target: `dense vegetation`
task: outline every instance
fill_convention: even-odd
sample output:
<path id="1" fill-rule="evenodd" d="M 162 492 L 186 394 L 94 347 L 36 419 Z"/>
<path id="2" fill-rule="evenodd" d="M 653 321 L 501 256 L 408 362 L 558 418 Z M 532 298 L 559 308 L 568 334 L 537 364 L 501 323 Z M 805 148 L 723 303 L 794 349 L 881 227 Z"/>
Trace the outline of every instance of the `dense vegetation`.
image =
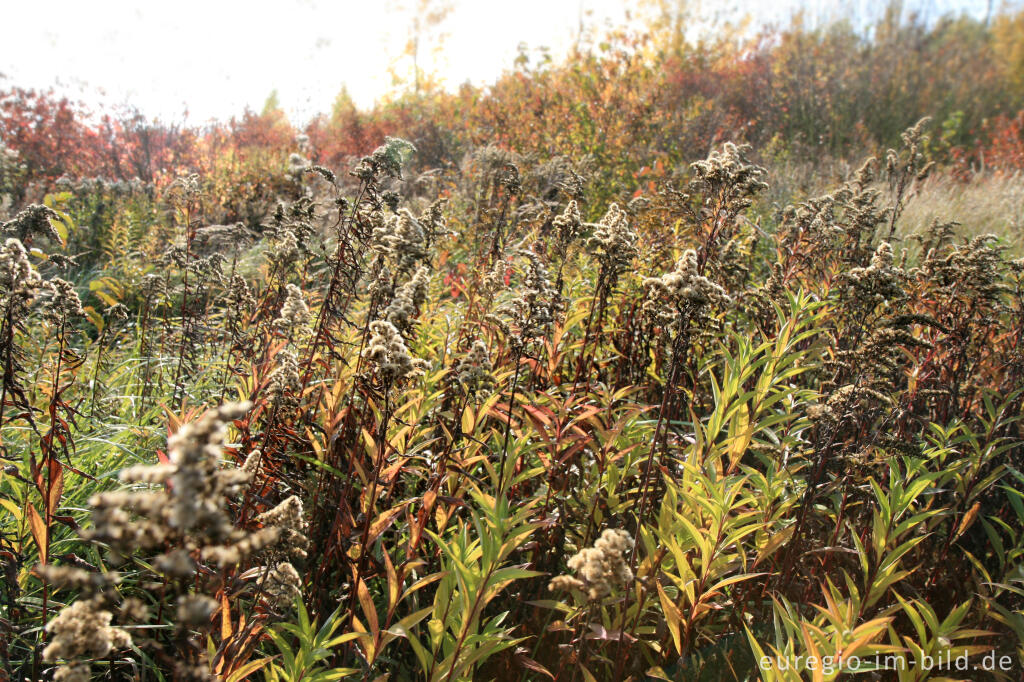
<path id="1" fill-rule="evenodd" d="M 619 34 L 556 65 L 521 65 L 487 90 L 415 91 L 363 113 L 346 103 L 298 131 L 272 106 L 223 126 L 194 129 L 152 123 L 139 116 L 99 119 L 45 93 L 11 90 L 0 100 L 0 455 L 0 679 L 536 680 L 831 680 L 857 672 L 879 679 L 1018 679 L 1024 666 L 1024 260 L 1019 259 L 1024 167 L 1024 15 L 918 23 L 890 15 L 867 39 L 841 26 L 690 46 L 657 21 L 644 36 Z"/>

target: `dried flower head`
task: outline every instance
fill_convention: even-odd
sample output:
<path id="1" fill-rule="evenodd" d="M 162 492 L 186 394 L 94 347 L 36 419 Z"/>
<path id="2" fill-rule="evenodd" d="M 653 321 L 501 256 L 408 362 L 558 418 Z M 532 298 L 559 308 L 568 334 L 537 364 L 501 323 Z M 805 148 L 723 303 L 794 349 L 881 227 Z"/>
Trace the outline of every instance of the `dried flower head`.
<path id="1" fill-rule="evenodd" d="M 728 305 L 731 301 L 723 288 L 698 273 L 697 253 L 691 249 L 686 251 L 678 261 L 673 271 L 659 277 L 644 279 L 643 285 L 647 290 L 647 299 L 643 308 L 656 319 L 672 329 L 681 329 L 685 322 L 707 314 L 709 307 Z"/>
<path id="2" fill-rule="evenodd" d="M 305 558 L 308 544 L 305 534 L 307 525 L 304 518 L 303 505 L 299 497 L 292 495 L 273 508 L 259 515 L 256 520 L 266 527 L 274 528 L 278 533 L 278 544 L 282 547 L 284 552 L 294 558 Z"/>
<path id="3" fill-rule="evenodd" d="M 77 663 L 73 664 L 69 664 L 58 667 L 54 672 L 53 677 L 54 682 L 90 682 L 92 679 L 90 666 L 86 663 Z"/>
<path id="4" fill-rule="evenodd" d="M 727 141 L 719 151 L 712 150 L 705 160 L 694 162 L 689 166 L 695 177 L 690 186 L 690 192 L 703 192 L 711 200 L 720 201 L 720 208 L 734 214 L 750 205 L 755 194 L 767 188 L 767 184 L 762 179 L 766 174 L 766 170 L 748 161 L 746 155 L 750 145 L 737 145 Z"/>
<path id="5" fill-rule="evenodd" d="M 384 383 L 390 385 L 394 382 L 414 376 L 423 372 L 427 366 L 426 362 L 411 355 L 398 329 L 386 320 L 379 320 L 370 323 L 371 338 L 362 355 L 372 362 L 376 371 Z"/>
<path id="6" fill-rule="evenodd" d="M 402 332 L 408 331 L 412 326 L 412 320 L 416 315 L 419 308 L 426 299 L 429 283 L 429 269 L 425 266 L 420 266 L 410 280 L 398 288 L 393 298 L 383 313 L 384 318 Z"/>
<path id="7" fill-rule="evenodd" d="M 194 594 L 189 594 L 182 597 L 178 602 L 176 619 L 179 624 L 191 627 L 203 626 L 208 623 L 219 606 L 217 601 L 204 595 Z"/>
<path id="8" fill-rule="evenodd" d="M 891 244 L 883 241 L 876 249 L 869 266 L 861 268 L 853 268 L 844 275 L 849 297 L 869 308 L 873 308 L 879 304 L 900 299 L 906 296 L 903 287 L 907 274 L 901 269 L 893 265 L 894 258 Z"/>
<path id="9" fill-rule="evenodd" d="M 78 266 L 76 256 L 69 256 L 57 253 L 47 255 L 47 261 L 58 269 L 58 270 L 65 271 Z"/>
<path id="10" fill-rule="evenodd" d="M 377 180 L 381 175 L 392 178 L 402 179 L 402 167 L 416 150 L 414 144 L 399 138 L 385 137 L 385 143 L 379 147 L 370 155 L 362 158 L 353 170 L 351 174 L 364 181 Z"/>
<path id="11" fill-rule="evenodd" d="M 245 311 L 251 310 L 256 305 L 256 300 L 252 288 L 246 280 L 241 275 L 233 275 L 230 279 L 225 293 L 224 300 L 227 313 L 233 319 L 237 319 L 241 317 Z"/>
<path id="12" fill-rule="evenodd" d="M 77 292 L 72 284 L 60 278 L 54 278 L 43 283 L 43 317 L 52 324 L 59 325 L 75 317 L 83 317 L 85 313 Z"/>
<path id="13" fill-rule="evenodd" d="M 15 238 L 23 243 L 32 244 L 36 238 L 47 238 L 59 245 L 62 241 L 59 234 L 53 226 L 51 221 L 61 221 L 60 215 L 53 209 L 45 205 L 33 204 L 20 211 L 13 219 L 0 224 L 0 235 Z"/>
<path id="14" fill-rule="evenodd" d="M 584 225 L 576 200 L 571 200 L 561 214 L 554 218 L 552 223 L 556 231 L 556 251 L 564 257 L 568 247 L 572 242 L 579 238 L 583 231 Z"/>
<path id="15" fill-rule="evenodd" d="M 427 234 L 422 224 L 406 209 L 401 209 L 396 213 L 385 216 L 378 214 L 374 221 L 372 240 L 374 249 L 379 253 L 390 258 L 398 272 L 404 272 L 411 269 L 415 264 L 427 256 Z"/>
<path id="16" fill-rule="evenodd" d="M 584 548 L 568 560 L 567 565 L 576 575 L 558 575 L 549 582 L 549 590 L 577 589 L 586 592 L 589 600 L 596 601 L 609 595 L 616 588 L 625 587 L 633 578 L 633 573 L 628 564 L 628 556 L 634 546 L 634 540 L 626 531 L 618 529 L 605 529 L 592 548 Z"/>
<path id="17" fill-rule="evenodd" d="M 298 405 L 301 382 L 297 357 L 293 351 L 286 349 L 279 352 L 276 357 L 277 366 L 271 376 L 268 394 L 272 405 L 276 406 L 280 409 L 292 407 Z"/>
<path id="18" fill-rule="evenodd" d="M 113 615 L 92 600 L 80 599 L 61 610 L 55 618 L 45 626 L 52 639 L 43 652 L 44 659 L 48 661 L 103 658 L 113 650 L 124 648 L 131 644 L 131 638 L 125 631 L 110 625 Z"/>
<path id="19" fill-rule="evenodd" d="M 146 299 L 151 300 L 167 294 L 166 278 L 153 274 L 148 274 L 143 276 L 139 283 L 139 291 Z"/>
<path id="20" fill-rule="evenodd" d="M 619 275 L 630 265 L 637 254 L 636 243 L 638 239 L 637 233 L 630 228 L 627 214 L 616 204 L 611 204 L 607 212 L 595 226 L 593 233 L 587 244 L 601 265 L 604 278 L 609 280 L 607 286 L 609 290 L 613 289 Z"/>
<path id="21" fill-rule="evenodd" d="M 285 335 L 289 336 L 307 324 L 310 319 L 310 311 L 304 299 L 302 290 L 296 284 L 286 284 L 287 293 L 278 318 L 274 320 L 275 327 Z"/>
<path id="22" fill-rule="evenodd" d="M 469 351 L 459 360 L 454 369 L 456 381 L 466 390 L 472 394 L 480 390 L 485 390 L 493 386 L 495 382 L 492 372 L 492 365 L 486 344 L 480 339 L 474 341 Z"/>
<path id="23" fill-rule="evenodd" d="M 21 241 L 9 237 L 0 250 L 0 303 L 6 309 L 12 305 L 10 313 L 15 320 L 27 313 L 30 304 L 39 292 L 42 281 L 40 276 L 29 260 L 28 255 Z"/>
<path id="24" fill-rule="evenodd" d="M 266 599 L 272 608 L 279 611 L 284 610 L 292 606 L 301 595 L 301 578 L 292 564 L 287 562 L 280 562 L 268 573 L 263 589 Z"/>
<path id="25" fill-rule="evenodd" d="M 524 274 L 523 282 L 515 297 L 500 307 L 498 312 L 505 313 L 511 322 L 511 327 L 497 316 L 490 317 L 508 336 L 509 344 L 519 349 L 532 340 L 546 334 L 549 327 L 555 320 L 555 315 L 558 309 L 558 294 L 548 277 L 548 270 L 539 256 L 534 251 L 521 251 L 529 263 Z"/>
<path id="26" fill-rule="evenodd" d="M 233 488 L 249 478 L 249 474 L 240 470 L 222 468 L 222 447 L 227 423 L 244 415 L 251 406 L 247 403 L 232 403 L 209 411 L 197 420 L 184 425 L 168 441 L 168 464 L 134 466 L 121 471 L 121 481 L 151 485 L 168 484 L 164 490 L 116 491 L 101 493 L 90 499 L 94 527 L 85 536 L 107 543 L 113 552 L 126 556 L 140 549 L 158 548 L 169 542 L 179 548 L 155 559 L 171 572 L 191 573 L 192 565 L 181 555 L 207 546 L 235 543 L 244 533 L 235 529 L 226 507 L 226 497 Z"/>

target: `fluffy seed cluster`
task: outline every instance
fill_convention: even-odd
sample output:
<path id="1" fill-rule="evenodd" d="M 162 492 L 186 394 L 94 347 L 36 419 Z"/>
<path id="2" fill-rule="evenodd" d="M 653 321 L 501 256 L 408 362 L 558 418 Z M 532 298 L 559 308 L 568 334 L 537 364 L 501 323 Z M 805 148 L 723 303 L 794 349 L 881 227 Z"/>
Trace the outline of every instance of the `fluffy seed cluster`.
<path id="1" fill-rule="evenodd" d="M 81 599 L 62 609 L 54 619 L 47 624 L 46 629 L 52 639 L 43 652 L 43 657 L 47 661 L 88 659 L 105 657 L 113 650 L 124 648 L 131 644 L 131 638 L 124 630 L 111 626 L 112 613 L 103 609 L 92 600 Z M 64 679 L 68 679 L 71 672 L 67 672 Z"/>
<path id="2" fill-rule="evenodd" d="M 126 305 L 118 303 L 108 307 L 105 311 L 106 316 L 110 320 L 124 321 L 128 319 L 130 312 Z"/>
<path id="3" fill-rule="evenodd" d="M 905 296 L 903 285 L 906 278 L 904 271 L 893 264 L 894 258 L 891 244 L 883 241 L 878 246 L 872 258 L 869 266 L 862 268 L 854 268 L 844 275 L 851 297 L 872 307 L 885 302 L 899 299 Z"/>
<path id="4" fill-rule="evenodd" d="M 28 259 L 28 255 L 21 241 L 10 237 L 0 249 L 0 301 L 5 309 L 12 306 L 12 319 L 19 319 L 26 313 L 32 301 L 38 293 L 42 281 L 40 276 Z"/>
<path id="5" fill-rule="evenodd" d="M 214 253 L 207 256 L 194 258 L 190 260 L 188 267 L 188 271 L 195 275 L 195 285 L 198 290 L 204 288 L 210 283 L 214 283 L 221 284 L 224 280 L 223 266 L 226 262 L 226 258 L 220 253 Z"/>
<path id="6" fill-rule="evenodd" d="M 268 254 L 268 256 L 277 267 L 282 270 L 287 270 L 293 267 L 298 261 L 302 255 L 299 241 L 294 231 L 287 229 L 283 229 L 278 231 L 276 240 L 274 241 Z"/>
<path id="7" fill-rule="evenodd" d="M 579 238 L 585 228 L 576 200 L 571 200 L 561 214 L 554 218 L 552 224 L 556 231 L 555 245 L 557 251 L 563 258 L 570 243 Z"/>
<path id="8" fill-rule="evenodd" d="M 92 679 L 90 666 L 86 663 L 77 663 L 61 666 L 54 672 L 53 677 L 54 682 L 91 682 Z"/>
<path id="9" fill-rule="evenodd" d="M 889 149 L 886 154 L 886 170 L 890 177 L 890 182 L 895 182 L 901 171 L 909 171 L 914 173 L 916 180 L 923 182 L 935 167 L 935 162 L 927 160 L 926 153 L 929 137 L 925 132 L 930 121 L 931 117 L 924 117 L 911 127 L 901 133 L 902 146 L 900 151 Z"/>
<path id="10" fill-rule="evenodd" d="M 876 160 L 869 157 L 854 174 L 852 179 L 834 192 L 786 207 L 782 212 L 780 230 L 783 243 L 787 249 L 808 251 L 802 267 L 812 272 L 839 253 L 847 263 L 861 263 L 871 255 L 868 244 L 880 225 L 890 219 L 892 209 L 883 202 L 881 194 L 874 184 Z"/>
<path id="11" fill-rule="evenodd" d="M 420 266 L 409 281 L 399 287 L 383 314 L 384 318 L 402 332 L 409 331 L 412 326 L 412 320 L 416 315 L 419 308 L 426 299 L 429 285 L 429 269 L 425 266 Z"/>
<path id="12" fill-rule="evenodd" d="M 723 201 L 725 209 L 734 213 L 746 208 L 752 203 L 754 195 L 769 186 L 761 179 L 767 174 L 765 169 L 748 162 L 745 156 L 750 145 L 737 145 L 727 141 L 720 151 L 712 151 L 706 159 L 692 163 L 690 167 L 694 175 L 691 190 L 703 190 L 709 196 L 717 196 L 719 190 L 724 191 Z"/>
<path id="13" fill-rule="evenodd" d="M 0 224 L 0 234 L 17 239 L 22 242 L 31 244 L 35 238 L 48 238 L 56 243 L 60 243 L 60 236 L 50 221 L 60 220 L 60 216 L 51 208 L 44 205 L 33 204 L 21 211 L 12 219 Z"/>
<path id="14" fill-rule="evenodd" d="M 301 500 L 293 496 L 255 518 L 249 529 L 236 527 L 229 512 L 228 499 L 237 497 L 255 474 L 260 462 L 260 451 L 252 451 L 241 468 L 225 468 L 221 453 L 228 423 L 245 415 L 252 405 L 235 402 L 210 411 L 195 421 L 184 425 L 168 441 L 168 461 L 164 464 L 132 467 L 121 472 L 122 481 L 144 485 L 141 490 L 101 493 L 91 498 L 94 529 L 84 536 L 107 544 L 114 559 L 142 552 L 156 572 L 186 587 L 177 595 L 176 624 L 188 628 L 206 626 L 219 606 L 217 601 L 201 593 L 195 578 L 202 562 L 222 569 L 255 559 L 263 564 L 239 577 L 258 578 L 267 589 L 265 599 L 267 606 L 280 610 L 293 604 L 301 584 L 291 559 L 304 558 L 307 545 Z M 82 598 L 63 609 L 47 628 L 54 638 L 45 653 L 47 660 L 70 659 L 74 665 L 65 667 L 61 679 L 88 678 L 88 660 L 104 657 L 111 651 L 132 643 L 126 633 L 111 626 L 112 613 L 104 606 L 111 602 L 111 587 L 117 580 L 116 573 L 97 576 L 75 569 L 42 570 L 58 584 L 96 593 L 92 598 Z M 122 620 L 144 618 L 145 609 L 126 599 L 120 610 Z M 155 555 L 145 555 L 145 550 L 158 550 Z"/>
<path id="15" fill-rule="evenodd" d="M 311 164 L 310 160 L 298 153 L 291 153 L 288 160 L 288 174 L 296 179 L 300 178 L 302 174 Z"/>
<path id="16" fill-rule="evenodd" d="M 303 505 L 299 497 L 292 495 L 273 508 L 261 514 L 257 519 L 266 528 L 276 528 L 279 538 L 279 545 L 283 553 L 295 558 L 305 558 L 308 541 L 305 535 L 306 529 L 306 523 L 304 517 Z"/>
<path id="17" fill-rule="evenodd" d="M 497 258 L 491 267 L 482 278 L 482 288 L 489 294 L 493 296 L 494 294 L 509 284 L 511 269 L 508 261 L 503 258 Z"/>
<path id="18" fill-rule="evenodd" d="M 609 595 L 616 588 L 625 587 L 633 578 L 633 573 L 628 564 L 628 556 L 634 546 L 634 540 L 626 531 L 618 529 L 605 529 L 592 548 L 584 548 L 568 560 L 567 565 L 576 575 L 558 575 L 549 582 L 549 590 L 569 590 L 573 589 L 585 591 L 590 600 L 597 601 Z"/>
<path id="19" fill-rule="evenodd" d="M 377 373 L 385 384 L 390 385 L 394 382 L 411 377 L 423 372 L 428 365 L 424 360 L 413 357 L 409 351 L 398 329 L 388 320 L 379 320 L 370 323 L 371 337 L 367 347 L 363 352 L 363 356 L 372 362 Z"/>
<path id="20" fill-rule="evenodd" d="M 929 280 L 939 287 L 943 294 L 951 299 L 966 302 L 971 301 L 985 309 L 998 310 L 1003 307 L 1002 299 L 1009 290 L 1003 281 L 1004 264 L 1002 254 L 1006 247 L 998 245 L 999 239 L 993 233 L 975 236 L 967 245 L 952 246 L 943 250 L 935 249 L 929 251 L 917 275 Z"/>
<path id="21" fill-rule="evenodd" d="M 305 300 L 301 289 L 296 284 L 287 284 L 286 289 L 287 293 L 278 318 L 274 320 L 274 326 L 287 336 L 307 325 L 310 319 L 310 312 Z"/>
<path id="22" fill-rule="evenodd" d="M 364 181 L 371 181 L 382 175 L 393 178 L 402 179 L 402 166 L 411 155 L 416 152 L 416 148 L 412 143 L 399 138 L 385 137 L 385 143 L 379 147 L 370 155 L 362 158 L 350 174 Z"/>
<path id="23" fill-rule="evenodd" d="M 277 367 L 271 376 L 268 395 L 272 404 L 280 409 L 297 406 L 299 399 L 298 393 L 301 388 L 301 382 L 297 357 L 293 351 L 286 349 L 279 352 L 276 357 Z"/>
<path id="24" fill-rule="evenodd" d="M 58 325 L 72 318 L 85 316 L 85 312 L 78 294 L 72 284 L 60 278 L 54 278 L 43 283 L 43 317 L 52 324 Z"/>
<path id="25" fill-rule="evenodd" d="M 605 276 L 613 278 L 609 285 L 614 287 L 614 280 L 626 269 L 636 256 L 638 235 L 629 225 L 628 216 L 617 204 L 611 204 L 607 212 L 594 227 L 594 231 L 588 242 L 589 247 L 605 270 Z"/>
<path id="26" fill-rule="evenodd" d="M 475 340 L 470 349 L 458 362 L 454 369 L 456 381 L 469 392 L 474 393 L 480 390 L 485 390 L 494 385 L 495 381 L 492 373 L 492 365 L 486 344 L 481 340 Z"/>
<path id="27" fill-rule="evenodd" d="M 676 264 L 674 270 L 659 277 L 644 279 L 643 285 L 647 291 L 647 300 L 644 305 L 645 311 L 659 321 L 672 329 L 681 329 L 685 321 L 705 313 L 710 307 L 727 305 L 732 301 L 722 287 L 699 274 L 697 254 L 691 249 L 686 251 Z"/>
<path id="28" fill-rule="evenodd" d="M 550 281 L 547 269 L 540 257 L 532 251 L 522 251 L 529 264 L 524 274 L 524 279 L 517 296 L 501 307 L 498 312 L 505 312 L 512 324 L 508 324 L 497 315 L 489 316 L 490 320 L 499 326 L 508 338 L 508 343 L 514 348 L 521 348 L 531 340 L 543 336 L 554 321 L 557 310 L 558 293 Z"/>
<path id="29" fill-rule="evenodd" d="M 222 468 L 222 449 L 227 423 L 244 416 L 250 407 L 249 403 L 231 403 L 210 411 L 194 422 L 184 425 L 168 440 L 168 464 L 134 466 L 121 472 L 121 481 L 154 485 L 167 484 L 163 490 L 114 491 L 99 494 L 90 499 L 94 528 L 87 537 L 107 543 L 115 556 L 126 556 L 140 549 L 173 548 L 155 557 L 154 564 L 159 570 L 174 577 L 187 577 L 195 573 L 195 557 L 225 566 L 232 565 L 276 546 L 286 534 L 282 529 L 269 525 L 254 531 L 235 528 L 227 508 L 227 499 L 236 496 L 240 488 L 249 482 L 255 468 L 249 466 L 250 457 L 242 468 Z"/>
<path id="30" fill-rule="evenodd" d="M 180 536 L 191 536 L 193 529 L 197 535 L 191 538 L 193 545 L 221 541 L 231 534 L 232 526 L 224 510 L 220 494 L 230 485 L 237 485 L 243 476 L 240 472 L 220 469 L 221 449 L 226 421 L 242 416 L 248 408 L 248 404 L 237 404 L 210 411 L 198 420 L 183 426 L 168 442 L 168 464 L 138 465 L 121 471 L 120 478 L 125 482 L 155 485 L 169 482 L 167 489 L 160 491 L 150 490 L 100 493 L 89 500 L 93 510 L 94 529 L 90 537 L 109 543 L 112 549 L 129 553 L 136 548 L 151 548 Z M 185 573 L 190 573 L 190 560 L 182 561 L 180 554 L 168 558 L 168 565 L 189 566 Z M 144 518 L 133 518 L 133 513 Z"/>
<path id="31" fill-rule="evenodd" d="M 272 525 L 292 529 L 297 531 L 301 530 L 303 522 L 303 508 L 301 500 L 297 496 L 292 495 L 275 507 L 261 514 L 258 519 L 266 525 Z"/>
<path id="32" fill-rule="evenodd" d="M 197 627 L 207 623 L 218 608 L 217 601 L 204 595 L 196 594 L 189 594 L 181 597 L 177 602 L 176 616 L 177 622 L 191 627 Z"/>
<path id="33" fill-rule="evenodd" d="M 280 611 L 290 607 L 301 594 L 301 578 L 292 564 L 287 562 L 281 562 L 267 574 L 263 590 L 267 601 L 273 609 Z"/>
<path id="34" fill-rule="evenodd" d="M 449 230 L 447 220 L 444 215 L 444 211 L 447 205 L 447 199 L 441 198 L 431 203 L 420 216 L 419 220 L 426 230 L 428 236 L 438 236 L 446 234 L 455 234 Z"/>
<path id="35" fill-rule="evenodd" d="M 396 213 L 385 216 L 379 213 L 375 215 L 372 236 L 374 248 L 380 254 L 390 258 L 399 272 L 408 271 L 427 255 L 427 236 L 423 225 L 406 209 L 401 209 Z"/>
<path id="36" fill-rule="evenodd" d="M 160 296 L 166 296 L 167 292 L 167 287 L 165 278 L 161 276 L 153 274 L 147 274 L 142 277 L 139 284 L 139 290 L 143 297 L 151 301 Z"/>
<path id="37" fill-rule="evenodd" d="M 244 315 L 245 311 L 251 310 L 256 304 L 256 299 L 251 287 L 247 281 L 241 275 L 233 275 L 229 279 L 224 298 L 227 314 L 234 320 L 240 319 Z"/>

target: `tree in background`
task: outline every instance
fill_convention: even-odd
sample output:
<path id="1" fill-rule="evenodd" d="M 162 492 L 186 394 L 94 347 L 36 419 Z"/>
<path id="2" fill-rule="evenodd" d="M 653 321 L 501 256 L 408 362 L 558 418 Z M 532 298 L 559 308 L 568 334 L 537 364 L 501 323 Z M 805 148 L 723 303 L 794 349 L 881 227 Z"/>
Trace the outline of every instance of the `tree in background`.
<path id="1" fill-rule="evenodd" d="M 407 37 L 401 52 L 389 68 L 394 86 L 398 91 L 407 90 L 411 80 L 412 93 L 417 96 L 434 91 L 442 85 L 435 66 L 443 51 L 442 44 L 448 34 L 442 30 L 445 21 L 455 8 L 450 0 L 392 0 L 392 9 L 398 14 L 411 16 Z M 411 64 L 411 77 L 404 72 L 406 63 Z M 431 68 L 424 68 L 425 59 L 430 59 Z"/>

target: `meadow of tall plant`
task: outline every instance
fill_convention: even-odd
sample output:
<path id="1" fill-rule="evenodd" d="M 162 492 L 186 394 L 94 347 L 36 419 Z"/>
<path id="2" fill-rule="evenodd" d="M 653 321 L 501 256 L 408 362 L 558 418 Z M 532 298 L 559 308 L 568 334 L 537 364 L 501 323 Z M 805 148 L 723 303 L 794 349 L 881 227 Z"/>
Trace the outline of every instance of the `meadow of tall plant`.
<path id="1" fill-rule="evenodd" d="M 0 680 L 648 680 L 1019 679 L 1024 668 L 1024 259 L 1020 259 L 1021 165 L 1018 15 L 983 25 L 970 19 L 882 24 L 869 41 L 841 26 L 817 31 L 795 26 L 753 46 L 680 45 L 653 25 L 647 35 L 618 34 L 561 64 L 509 73 L 487 91 L 417 92 L 363 113 L 346 104 L 299 131 L 275 108 L 207 129 L 168 126 L 137 117 L 98 119 L 44 93 L 11 90 L 0 103 L 0 569 Z M 951 59 L 975 68 L 979 77 L 954 83 Z"/>

